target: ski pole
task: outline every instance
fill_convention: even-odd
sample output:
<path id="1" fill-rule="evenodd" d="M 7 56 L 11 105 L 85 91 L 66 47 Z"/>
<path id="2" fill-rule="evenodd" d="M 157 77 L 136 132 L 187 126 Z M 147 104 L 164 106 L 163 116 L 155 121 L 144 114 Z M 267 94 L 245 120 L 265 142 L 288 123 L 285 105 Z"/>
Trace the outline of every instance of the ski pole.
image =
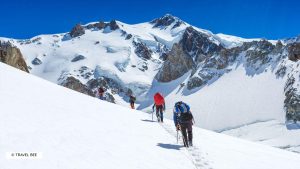
<path id="1" fill-rule="evenodd" d="M 152 111 L 152 120 L 153 122 L 153 117 L 154 111 Z"/>
<path id="2" fill-rule="evenodd" d="M 178 143 L 178 129 L 177 131 L 177 145 Z"/>

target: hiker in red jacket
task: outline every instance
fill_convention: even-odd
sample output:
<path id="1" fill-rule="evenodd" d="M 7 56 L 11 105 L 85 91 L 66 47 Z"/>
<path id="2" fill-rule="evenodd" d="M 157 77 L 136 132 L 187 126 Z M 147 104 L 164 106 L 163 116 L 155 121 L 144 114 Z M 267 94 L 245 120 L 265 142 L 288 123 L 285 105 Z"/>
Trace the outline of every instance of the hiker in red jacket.
<path id="1" fill-rule="evenodd" d="M 163 111 L 165 111 L 165 103 L 164 98 L 160 93 L 156 93 L 154 96 L 154 104 L 152 108 L 154 113 L 154 106 L 156 109 L 156 114 L 158 121 L 159 122 L 163 122 Z"/>

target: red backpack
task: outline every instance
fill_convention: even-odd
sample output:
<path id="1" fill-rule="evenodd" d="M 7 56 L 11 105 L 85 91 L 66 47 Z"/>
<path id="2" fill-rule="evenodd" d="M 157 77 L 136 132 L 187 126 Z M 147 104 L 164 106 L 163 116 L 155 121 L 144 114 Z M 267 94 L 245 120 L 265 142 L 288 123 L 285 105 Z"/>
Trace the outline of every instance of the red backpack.
<path id="1" fill-rule="evenodd" d="M 160 93 L 156 93 L 154 96 L 154 99 L 155 105 L 163 105 L 165 103 L 164 98 Z"/>

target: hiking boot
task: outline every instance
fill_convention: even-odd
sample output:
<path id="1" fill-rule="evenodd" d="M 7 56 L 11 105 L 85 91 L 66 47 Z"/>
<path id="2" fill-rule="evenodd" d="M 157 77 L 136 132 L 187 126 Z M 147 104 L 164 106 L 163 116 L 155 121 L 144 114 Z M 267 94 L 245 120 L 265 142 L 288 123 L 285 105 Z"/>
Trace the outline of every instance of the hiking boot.
<path id="1" fill-rule="evenodd" d="M 194 146 L 193 145 L 192 141 L 188 141 L 188 145 L 190 146 Z"/>

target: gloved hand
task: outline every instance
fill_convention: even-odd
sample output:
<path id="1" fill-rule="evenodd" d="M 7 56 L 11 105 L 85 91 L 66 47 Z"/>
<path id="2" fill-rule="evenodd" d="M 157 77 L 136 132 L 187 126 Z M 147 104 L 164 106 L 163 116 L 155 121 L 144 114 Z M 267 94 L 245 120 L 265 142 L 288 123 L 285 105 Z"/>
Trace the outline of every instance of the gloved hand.
<path id="1" fill-rule="evenodd" d="M 176 126 L 176 131 L 179 131 L 180 129 L 180 125 L 178 123 Z"/>

